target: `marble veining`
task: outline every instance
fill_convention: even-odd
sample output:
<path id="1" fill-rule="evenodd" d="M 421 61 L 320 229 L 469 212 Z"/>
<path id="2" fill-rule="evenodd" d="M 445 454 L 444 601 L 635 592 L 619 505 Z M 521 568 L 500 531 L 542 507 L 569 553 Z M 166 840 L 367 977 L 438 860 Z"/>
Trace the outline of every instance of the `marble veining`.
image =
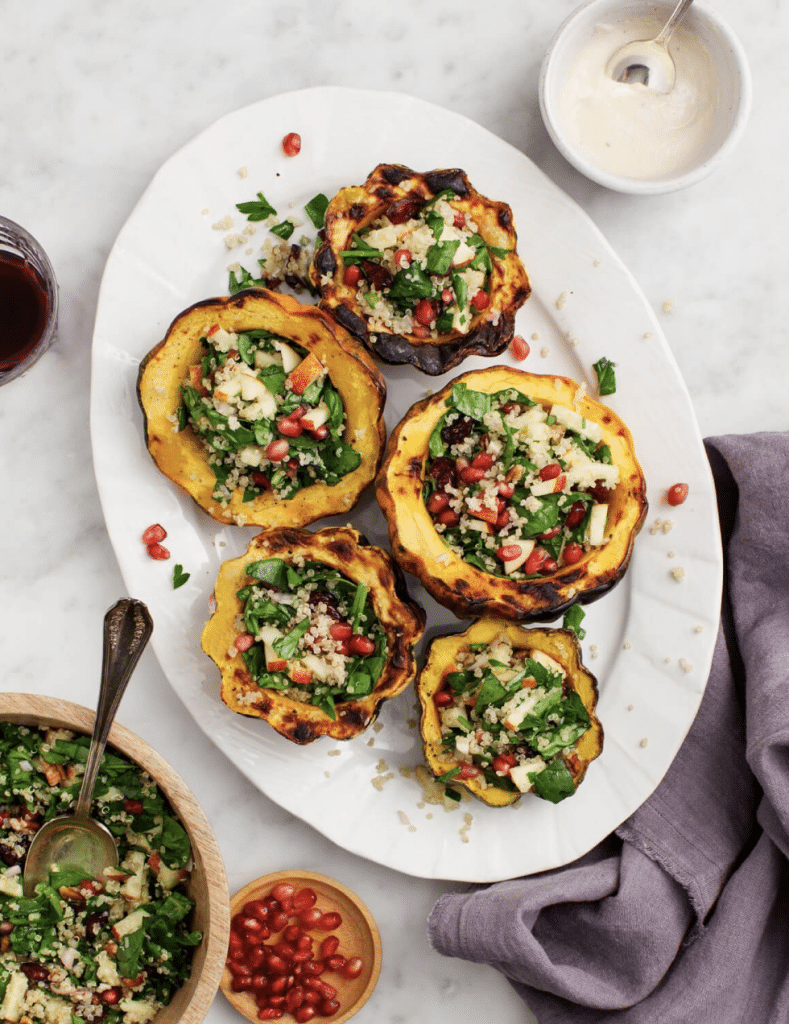
<path id="1" fill-rule="evenodd" d="M 0 0 L 4 52 L 0 70 L 0 212 L 24 224 L 48 250 L 60 282 L 63 315 L 57 345 L 27 375 L 0 390 L 0 462 L 3 484 L 0 554 L 0 661 L 3 689 L 61 695 L 92 706 L 97 692 L 103 614 L 125 591 L 105 529 L 92 467 L 88 424 L 91 334 L 102 270 L 117 233 L 161 163 L 219 116 L 278 92 L 326 84 L 406 92 L 467 115 L 524 152 L 592 217 L 629 268 L 658 317 L 690 391 L 702 434 L 786 429 L 789 213 L 785 200 L 783 147 L 789 80 L 781 43 L 789 37 L 789 8 L 771 1 L 715 0 L 744 43 L 754 74 L 754 111 L 742 144 L 713 176 L 686 192 L 651 198 L 618 196 L 588 182 L 567 165 L 552 146 L 539 118 L 536 85 L 543 51 L 575 0 L 543 4 L 496 0 L 471 8 L 442 0 L 381 5 L 342 0 L 321 3 L 242 0 L 221 7 L 206 0 L 72 1 L 67 9 L 15 0 Z M 384 942 L 384 965 L 377 991 L 356 1019 L 362 1024 L 495 1020 L 500 1024 L 534 1021 L 507 982 L 493 969 L 438 957 L 427 945 L 424 923 L 436 897 L 456 884 L 410 878 L 348 854 L 260 794 L 205 738 L 147 651 L 124 698 L 118 718 L 167 756 L 199 798 L 218 836 L 233 891 L 263 872 L 292 865 L 333 875 L 358 891 L 378 919 Z M 208 1013 L 207 1024 L 235 1024 L 237 1017 L 220 995 Z"/>

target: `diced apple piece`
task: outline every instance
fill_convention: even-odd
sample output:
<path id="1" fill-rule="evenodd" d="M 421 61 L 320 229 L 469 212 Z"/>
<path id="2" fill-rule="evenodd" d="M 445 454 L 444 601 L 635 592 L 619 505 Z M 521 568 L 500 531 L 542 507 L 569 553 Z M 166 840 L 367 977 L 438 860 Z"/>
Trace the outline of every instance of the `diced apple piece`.
<path id="1" fill-rule="evenodd" d="M 111 931 L 115 939 L 119 940 L 126 936 L 138 931 L 142 928 L 144 919 L 149 915 L 145 909 L 141 907 L 136 909 L 112 925 Z"/>
<path id="2" fill-rule="evenodd" d="M 594 504 L 591 509 L 587 535 L 587 539 L 590 545 L 595 546 L 599 546 L 605 543 L 606 539 L 605 534 L 608 510 L 608 504 Z"/>
<path id="3" fill-rule="evenodd" d="M 510 731 L 516 731 L 522 722 L 543 696 L 545 691 L 541 688 L 536 687 L 521 690 L 519 701 L 512 710 L 508 712 L 506 716 L 502 721 L 503 725 Z"/>
<path id="4" fill-rule="evenodd" d="M 329 418 L 329 411 L 328 407 L 324 402 L 320 402 L 319 405 L 308 410 L 300 420 L 300 424 L 307 430 L 315 430 L 324 424 Z"/>
<path id="5" fill-rule="evenodd" d="M 238 396 L 242 390 L 243 379 L 240 373 L 236 373 L 229 376 L 216 387 L 213 394 L 215 400 L 223 402 L 229 402 L 231 398 Z"/>
<path id="6" fill-rule="evenodd" d="M 283 368 L 286 374 L 292 373 L 301 361 L 301 356 L 289 345 L 278 340 L 274 340 L 273 344 L 281 356 Z"/>
<path id="7" fill-rule="evenodd" d="M 314 381 L 318 380 L 325 371 L 321 362 L 313 353 L 309 353 L 288 376 L 285 384 L 296 394 L 301 395 Z"/>
<path id="8" fill-rule="evenodd" d="M 521 792 L 528 792 L 531 788 L 533 784 L 528 775 L 533 775 L 541 771 L 546 767 L 546 763 L 542 757 L 537 756 L 528 760 L 524 763 L 515 766 L 510 769 L 509 774 L 510 779 Z"/>
<path id="9" fill-rule="evenodd" d="M 517 557 L 504 561 L 503 566 L 506 574 L 511 574 L 521 567 L 525 563 L 535 546 L 535 540 L 533 539 L 519 541 L 518 544 L 521 550 Z"/>
<path id="10" fill-rule="evenodd" d="M 331 673 L 330 665 L 324 659 L 312 654 L 306 654 L 300 660 L 300 665 L 313 676 L 319 680 L 324 681 L 328 679 Z"/>
<path id="11" fill-rule="evenodd" d="M 553 405 L 550 411 L 557 421 L 568 429 L 596 443 L 602 440 L 602 428 L 595 422 L 588 420 L 576 411 L 561 406 Z"/>
<path id="12" fill-rule="evenodd" d="M 561 675 L 563 678 L 566 674 L 561 664 L 553 658 L 540 650 L 534 649 L 530 653 L 530 658 L 538 663 L 542 665 L 552 673 Z"/>
<path id="13" fill-rule="evenodd" d="M 274 651 L 273 643 L 283 635 L 277 628 L 271 625 L 265 625 L 260 629 L 259 637 L 262 641 L 264 645 L 264 654 L 267 671 L 274 672 L 279 672 L 286 671 L 289 663 Z"/>

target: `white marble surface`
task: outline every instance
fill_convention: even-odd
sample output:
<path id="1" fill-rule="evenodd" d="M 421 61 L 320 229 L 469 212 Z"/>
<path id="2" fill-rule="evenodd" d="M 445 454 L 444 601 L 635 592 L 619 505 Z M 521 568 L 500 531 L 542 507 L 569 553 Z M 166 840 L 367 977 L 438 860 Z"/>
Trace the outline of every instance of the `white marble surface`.
<path id="1" fill-rule="evenodd" d="M 716 175 L 686 192 L 641 200 L 610 193 L 576 175 L 551 146 L 539 117 L 536 94 L 539 65 L 548 40 L 575 1 L 488 0 L 485 6 L 404 0 L 395 6 L 342 0 L 280 4 L 240 0 L 222 6 L 205 0 L 72 0 L 67 6 L 0 0 L 3 47 L 0 81 L 0 212 L 26 226 L 44 244 L 58 272 L 62 299 L 61 333 L 56 347 L 24 377 L 0 390 L 0 469 L 3 485 L 0 551 L 0 659 L 3 689 L 61 695 L 92 706 L 96 696 L 102 614 L 125 591 L 104 526 L 93 474 L 88 425 L 91 333 L 102 269 L 115 236 L 160 163 L 217 117 L 277 92 L 324 84 L 399 90 L 470 116 L 522 150 L 590 214 L 633 273 L 661 322 L 689 388 L 703 434 L 786 429 L 789 219 L 783 180 L 789 77 L 783 51 L 789 39 L 789 7 L 774 0 L 752 0 L 747 10 L 735 0 L 715 0 L 746 46 L 754 76 L 754 109 L 743 143 Z M 233 891 L 261 873 L 292 865 L 327 873 L 356 888 L 378 919 L 386 954 L 378 989 L 356 1020 L 381 1024 L 489 1019 L 504 1023 L 534 1020 L 497 972 L 440 957 L 427 945 L 424 922 L 436 897 L 454 884 L 413 879 L 351 856 L 263 797 L 208 741 L 171 690 L 152 654 L 146 653 L 122 705 L 119 719 L 167 755 L 199 798 L 218 836 Z M 210 1024 L 233 1024 L 236 1017 L 220 995 L 207 1016 Z"/>

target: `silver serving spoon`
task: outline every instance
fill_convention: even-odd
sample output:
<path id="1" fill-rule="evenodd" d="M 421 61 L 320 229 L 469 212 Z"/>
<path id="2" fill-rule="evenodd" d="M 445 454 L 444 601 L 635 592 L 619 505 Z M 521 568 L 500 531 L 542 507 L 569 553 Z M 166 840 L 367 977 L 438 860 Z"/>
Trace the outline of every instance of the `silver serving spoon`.
<path id="1" fill-rule="evenodd" d="M 35 895 L 35 885 L 47 881 L 50 872 L 58 868 L 73 867 L 83 871 L 86 878 L 100 878 L 105 868 L 118 865 L 117 843 L 108 828 L 90 815 L 94 787 L 111 726 L 131 675 L 152 633 L 153 623 L 147 607 L 141 601 L 122 599 L 109 609 L 104 620 L 104 642 L 101 685 L 94 727 L 80 791 L 73 813 L 55 818 L 44 824 L 34 837 L 28 851 L 24 871 L 24 893 L 29 896 Z"/>
<path id="2" fill-rule="evenodd" d="M 666 23 L 655 38 L 648 40 L 641 40 L 627 43 L 615 53 L 608 65 L 609 75 L 617 81 L 628 84 L 641 84 L 657 92 L 666 93 L 673 88 L 676 77 L 676 69 L 673 60 L 668 51 L 668 44 L 672 33 L 694 0 L 680 0 Z"/>

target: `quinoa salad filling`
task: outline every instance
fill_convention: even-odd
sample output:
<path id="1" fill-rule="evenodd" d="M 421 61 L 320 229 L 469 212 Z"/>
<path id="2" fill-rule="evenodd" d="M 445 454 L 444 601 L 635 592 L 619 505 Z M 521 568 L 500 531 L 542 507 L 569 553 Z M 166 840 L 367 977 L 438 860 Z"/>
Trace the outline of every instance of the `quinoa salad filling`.
<path id="1" fill-rule="evenodd" d="M 441 687 L 433 697 L 440 718 L 444 758 L 453 765 L 439 780 L 443 782 L 472 779 L 483 788 L 494 787 L 510 791 L 528 792 L 532 788 L 539 797 L 557 803 L 576 792 L 573 771 L 581 765 L 575 746 L 590 727 L 590 718 L 579 694 L 567 684 L 564 668 L 553 658 L 541 651 L 513 647 L 506 636 L 499 636 L 490 644 L 473 644 L 459 653 L 455 665 L 444 674 Z"/>
<path id="2" fill-rule="evenodd" d="M 580 561 L 588 550 L 606 544 L 609 493 L 619 482 L 619 469 L 613 463 L 609 447 L 603 443 L 601 427 L 572 409 L 554 405 L 547 408 L 514 389 L 490 394 L 476 392 L 462 383 L 456 384 L 446 401 L 447 409 L 431 435 L 422 497 L 437 531 L 449 549 L 470 564 L 490 574 L 516 579 L 539 578 Z"/>
<path id="3" fill-rule="evenodd" d="M 345 263 L 344 284 L 357 287 L 357 302 L 365 312 L 370 329 L 425 338 L 433 338 L 454 332 L 468 334 L 475 316 L 491 306 L 490 279 L 493 257 L 502 257 L 509 251 L 488 246 L 469 216 L 452 203 L 455 193 L 447 189 L 421 205 L 417 200 L 404 199 L 392 204 L 386 213 L 352 237 L 352 247 L 341 254 Z M 495 311 L 491 308 L 487 315 L 495 318 Z"/>
<path id="4" fill-rule="evenodd" d="M 280 691 L 293 700 L 314 705 L 336 721 L 336 703 L 366 697 L 373 691 L 386 663 L 387 646 L 385 632 L 374 610 L 367 585 L 351 581 L 338 570 L 321 563 L 298 558 L 292 566 L 279 558 L 255 561 L 246 566 L 246 573 L 254 581 L 240 590 L 238 596 L 243 605 L 243 630 L 235 640 L 235 649 L 240 652 L 251 674 L 260 687 Z"/>
<path id="5" fill-rule="evenodd" d="M 149 774 L 119 755 L 107 751 L 98 774 L 93 811 L 117 838 L 120 864 L 98 879 L 87 879 L 72 868 L 51 873 L 48 883 L 40 883 L 33 898 L 23 894 L 22 871 L 32 836 L 47 819 L 70 812 L 77 799 L 90 739 L 63 729 L 42 729 L 0 722 L 0 1017 L 3 1021 L 60 1024 L 88 1021 L 146 1024 L 188 979 L 194 949 L 203 936 L 188 926 L 194 902 L 184 892 L 192 863 L 190 839 Z"/>
<path id="6" fill-rule="evenodd" d="M 205 352 L 201 361 L 189 367 L 189 378 L 181 385 L 182 403 L 178 410 L 176 429 L 192 428 L 205 446 L 216 480 L 213 497 L 225 507 L 237 489 L 242 489 L 244 501 L 252 501 L 267 491 L 284 500 L 302 489 L 320 482 L 332 487 L 361 464 L 361 455 L 344 440 L 345 412 L 343 401 L 318 356 L 263 329 L 234 333 L 214 324 L 201 339 Z"/>

